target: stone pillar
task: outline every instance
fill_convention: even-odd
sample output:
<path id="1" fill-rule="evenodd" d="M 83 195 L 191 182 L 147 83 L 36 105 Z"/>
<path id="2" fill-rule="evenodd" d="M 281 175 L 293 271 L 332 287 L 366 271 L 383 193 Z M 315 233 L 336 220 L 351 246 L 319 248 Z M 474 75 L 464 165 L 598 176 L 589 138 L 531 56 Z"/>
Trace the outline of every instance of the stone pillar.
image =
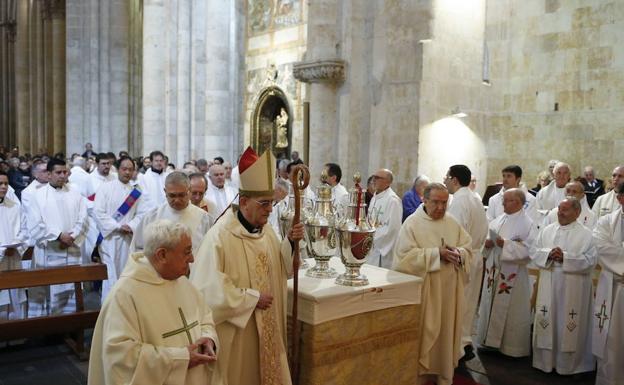
<path id="1" fill-rule="evenodd" d="M 0 127 L 4 127 L 0 132 L 0 144 L 9 146 L 13 146 L 17 143 L 16 138 L 16 130 L 15 117 L 16 111 L 15 96 L 15 44 L 17 29 L 17 0 L 10 0 L 0 3 Z"/>
<path id="2" fill-rule="evenodd" d="M 312 170 L 320 170 L 327 159 L 336 159 L 338 152 L 335 135 L 338 131 L 337 106 L 337 87 L 344 79 L 344 62 L 338 59 L 337 47 L 339 46 L 338 41 L 337 26 L 338 4 L 337 0 L 320 0 L 309 3 L 308 14 L 308 25 L 307 42 L 308 50 L 305 55 L 305 60 L 295 64 L 293 69 L 294 75 L 298 80 L 310 83 L 309 92 L 310 111 L 309 132 L 310 137 L 309 148 L 314 150 L 309 152 L 309 165 Z"/>
<path id="3" fill-rule="evenodd" d="M 44 9 L 45 19 L 50 24 L 51 40 L 49 62 L 46 66 L 50 74 L 50 93 L 49 91 L 51 108 L 49 116 L 47 114 L 48 127 L 51 128 L 52 137 L 49 143 L 52 147 L 49 147 L 53 153 L 60 152 L 65 152 L 65 135 L 66 131 L 65 112 L 65 0 L 52 0 L 46 2 L 47 9 Z"/>

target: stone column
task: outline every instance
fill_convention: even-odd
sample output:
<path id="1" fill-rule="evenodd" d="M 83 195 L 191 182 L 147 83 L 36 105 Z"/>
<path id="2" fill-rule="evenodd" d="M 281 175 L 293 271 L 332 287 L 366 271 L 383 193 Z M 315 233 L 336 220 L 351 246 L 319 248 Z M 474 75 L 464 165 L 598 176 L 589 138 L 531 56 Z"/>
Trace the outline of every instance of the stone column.
<path id="1" fill-rule="evenodd" d="M 14 146 L 16 143 L 16 132 L 15 115 L 16 111 L 15 98 L 15 44 L 17 28 L 16 16 L 17 14 L 17 0 L 9 0 L 0 3 L 0 127 L 4 127 L 0 132 L 0 143 L 9 146 Z"/>
<path id="2" fill-rule="evenodd" d="M 305 55 L 305 60 L 295 64 L 293 69 L 294 75 L 298 80 L 311 83 L 309 89 L 310 116 L 309 127 L 309 133 L 310 137 L 309 148 L 314 150 L 309 153 L 309 165 L 312 170 L 320 170 L 328 158 L 335 159 L 338 153 L 336 135 L 338 131 L 337 106 L 337 87 L 344 79 L 344 62 L 338 58 L 337 48 L 338 44 L 337 22 L 338 4 L 337 0 L 320 0 L 309 3 L 308 14 L 308 24 L 307 42 L 308 50 Z"/>
<path id="3" fill-rule="evenodd" d="M 50 0 L 45 2 L 47 9 L 44 9 L 45 18 L 50 24 L 51 39 L 50 54 L 50 64 L 45 66 L 50 70 L 51 78 L 50 91 L 51 97 L 51 116 L 48 114 L 48 127 L 51 128 L 52 137 L 50 142 L 52 153 L 65 152 L 65 127 L 66 129 L 65 114 L 65 0 Z"/>

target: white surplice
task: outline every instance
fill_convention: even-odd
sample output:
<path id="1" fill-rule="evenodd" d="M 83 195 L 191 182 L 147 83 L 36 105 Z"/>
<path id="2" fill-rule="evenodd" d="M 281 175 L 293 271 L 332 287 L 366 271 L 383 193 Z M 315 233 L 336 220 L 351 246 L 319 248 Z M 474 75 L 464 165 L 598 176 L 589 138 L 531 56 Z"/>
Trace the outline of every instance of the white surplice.
<path id="1" fill-rule="evenodd" d="M 593 235 L 598 254 L 598 262 L 602 269 L 596 291 L 593 313 L 592 353 L 597 356 L 598 364 L 596 379 L 596 385 L 620 385 L 624 382 L 624 327 L 624 237 L 622 233 L 624 216 L 621 207 L 615 211 L 600 218 L 594 230 Z"/>
<path id="2" fill-rule="evenodd" d="M 594 203 L 592 210 L 596 217 L 599 218 L 603 216 L 618 210 L 620 208 L 620 204 L 617 199 L 617 197 L 614 190 L 612 190 L 598 197 Z"/>
<path id="3" fill-rule="evenodd" d="M 401 198 L 389 186 L 386 190 L 373 196 L 368 210 L 369 214 L 376 226 L 373 242 L 373 248 L 367 257 L 367 263 L 373 265 L 390 269 L 393 261 L 393 251 L 402 223 L 402 212 L 403 210 Z"/>
<path id="4" fill-rule="evenodd" d="M 535 216 L 532 216 L 537 227 L 539 230 L 543 225 L 544 221 L 552 209 L 556 208 L 561 201 L 565 198 L 565 186 L 560 188 L 556 186 L 556 182 L 554 179 L 549 185 L 539 190 L 536 197 L 535 210 L 536 208 Z"/>
<path id="5" fill-rule="evenodd" d="M 502 249 L 496 245 L 489 249 L 485 249 L 486 264 L 478 322 L 478 340 L 482 345 L 499 349 L 503 354 L 515 357 L 521 357 L 530 355 L 530 331 L 531 323 L 529 278 L 526 266 L 529 262 L 529 248 L 535 236 L 532 220 L 521 210 L 513 214 L 503 214 L 490 223 L 488 239 L 495 241 L 498 236 L 505 240 Z"/>
<path id="6" fill-rule="evenodd" d="M 205 211 L 193 205 L 189 202 L 188 206 L 181 210 L 176 210 L 170 207 L 168 203 L 164 203 L 160 207 L 152 209 L 145 214 L 133 234 L 132 243 L 130 248 L 131 252 L 144 250 L 144 232 L 146 226 L 159 219 L 167 219 L 177 223 L 183 223 L 188 227 L 192 235 L 192 243 L 193 253 L 195 254 L 199 247 L 203 238 L 213 224 L 213 218 Z"/>
<path id="7" fill-rule="evenodd" d="M 24 227 L 28 228 L 28 220 L 29 214 L 28 214 L 32 207 L 31 203 L 34 198 L 35 192 L 42 187 L 47 185 L 47 183 L 41 183 L 35 179 L 23 190 L 21 194 L 22 202 L 22 208 L 25 212 L 26 216 L 25 217 L 26 222 Z M 28 232 L 28 247 L 34 247 L 35 242 Z M 23 267 L 26 263 L 22 263 Z M 30 267 L 30 263 L 28 263 L 28 267 Z"/>
<path id="8" fill-rule="evenodd" d="M 85 239 L 87 216 L 86 199 L 75 190 L 70 188 L 66 185 L 58 189 L 48 184 L 39 189 L 35 194 L 28 215 L 28 226 L 30 235 L 35 241 L 35 247 L 33 255 L 34 261 L 33 265 L 35 268 L 81 264 L 81 246 Z M 29 289 L 29 317 L 46 315 L 50 313 L 69 312 L 75 312 L 74 284 L 69 284 L 54 285 Z M 58 239 L 62 232 L 68 232 L 74 239 L 74 245 L 64 249 Z"/>
<path id="9" fill-rule="evenodd" d="M 581 224 L 589 229 L 593 229 L 596 223 L 598 217 L 594 213 L 587 203 L 586 196 L 581 201 L 581 212 L 577 220 Z M 558 222 L 558 207 L 553 208 L 545 219 L 542 225 L 544 227 L 550 224 Z"/>
<path id="10" fill-rule="evenodd" d="M 119 179 L 103 184 L 98 191 L 94 207 L 94 212 L 98 230 L 103 239 L 99 247 L 99 252 L 102 262 L 107 265 L 108 279 L 103 281 L 101 298 L 102 303 L 121 274 L 127 262 L 132 235 L 120 231 L 122 225 L 128 225 L 132 230 L 136 231 L 142 218 L 151 208 L 146 196 L 142 194 L 125 215 L 118 220 L 114 219 L 119 208 L 137 185 L 133 183 L 123 184 Z"/>
<path id="11" fill-rule="evenodd" d="M 10 199 L 5 197 L 0 204 L 0 271 L 17 270 L 22 268 L 21 259 L 27 248 L 27 241 L 28 237 L 25 230 L 25 212 L 19 203 Z M 0 320 L 17 319 L 25 318 L 26 312 L 26 294 L 25 289 L 18 289 L 0 290 Z M 7 246 L 11 246 L 15 251 L 15 255 L 7 256 Z"/>
<path id="12" fill-rule="evenodd" d="M 165 184 L 165 180 L 168 174 L 164 169 L 160 174 L 153 171 L 150 167 L 144 174 L 140 174 L 140 176 L 138 180 L 142 190 L 147 196 L 154 206 L 157 207 L 161 205 L 166 202 L 166 198 L 164 190 Z"/>
<path id="13" fill-rule="evenodd" d="M 214 204 L 216 208 L 215 213 L 215 218 L 219 217 L 233 201 L 237 194 L 238 194 L 238 190 L 232 187 L 225 185 L 221 188 L 218 188 L 212 184 L 210 184 L 207 190 L 205 195 L 205 199 L 206 199 Z"/>
<path id="14" fill-rule="evenodd" d="M 591 352 L 592 298 L 592 282 L 591 273 L 597 261 L 596 249 L 593 242 L 591 230 L 576 221 L 563 227 L 558 222 L 550 224 L 541 230 L 531 250 L 531 258 L 540 271 L 533 336 L 533 367 L 550 373 L 554 368 L 557 373 L 565 375 L 593 371 L 595 367 L 595 360 Z M 563 250 L 563 264 L 548 259 L 548 255 L 556 246 Z"/>
<path id="15" fill-rule="evenodd" d="M 81 167 L 77 166 L 71 168 L 70 173 L 68 180 L 79 192 L 83 197 L 87 198 L 94 194 L 96 190 L 93 185 L 93 179 L 91 175 Z"/>
<path id="16" fill-rule="evenodd" d="M 89 364 L 88 385 L 143 385 L 152 384 L 175 385 L 219 385 L 223 383 L 214 371 L 216 363 L 203 364 L 188 370 L 189 354 L 187 346 L 205 336 L 215 341 L 218 363 L 221 348 L 218 341 L 210 308 L 206 305 L 200 293 L 193 287 L 185 276 L 172 280 L 163 279 L 141 253 L 135 253 L 129 258 L 128 266 L 102 306 L 93 334 Z"/>
<path id="17" fill-rule="evenodd" d="M 342 184 L 338 183 L 331 188 L 332 194 L 332 205 L 338 210 L 344 209 L 344 208 L 348 207 L 349 203 L 349 194 L 346 188 Z M 364 193 L 362 196 L 364 197 Z M 361 199 L 364 200 L 364 198 Z"/>
<path id="18" fill-rule="evenodd" d="M 486 216 L 489 223 L 490 222 L 504 213 L 503 200 L 503 195 L 506 189 L 502 188 L 499 192 L 489 198 L 488 205 L 486 212 Z M 536 199 L 533 195 L 528 192 L 525 187 L 520 187 L 525 195 L 525 201 L 524 208 L 525 212 L 533 220 L 533 212 L 535 211 Z"/>
<path id="19" fill-rule="evenodd" d="M 481 202 L 468 187 L 462 187 L 453 194 L 453 199 L 447 210 L 468 233 L 472 239 L 471 243 L 473 258 L 468 281 L 464 289 L 465 303 L 463 320 L 462 339 L 462 345 L 472 345 L 472 335 L 476 333 L 476 329 L 473 333 L 474 325 L 474 319 L 477 309 L 479 299 L 482 280 L 483 266 L 483 260 L 481 251 L 488 232 L 488 222 L 486 216 L 485 210 Z"/>

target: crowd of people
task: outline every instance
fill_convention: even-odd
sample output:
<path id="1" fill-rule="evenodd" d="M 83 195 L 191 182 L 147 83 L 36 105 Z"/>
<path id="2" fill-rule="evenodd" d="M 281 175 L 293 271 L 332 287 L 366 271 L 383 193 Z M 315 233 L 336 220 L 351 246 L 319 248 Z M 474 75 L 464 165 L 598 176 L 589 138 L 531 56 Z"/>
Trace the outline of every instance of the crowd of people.
<path id="1" fill-rule="evenodd" d="M 0 151 L 0 270 L 60 266 L 98 260 L 106 264 L 108 276 L 100 288 L 102 308 L 93 336 L 89 374 L 89 384 L 146 383 L 291 384 L 286 351 L 286 279 L 292 275 L 293 246 L 305 237 L 302 224 L 284 229 L 278 218 L 288 207 L 291 167 L 302 162 L 295 151 L 292 158 L 276 161 L 271 153 L 257 154 L 249 147 L 234 165 L 219 157 L 187 162 L 179 169 L 159 150 L 143 158 L 132 158 L 126 153 L 96 153 L 88 143 L 83 154 L 20 155 L 18 149 Z M 624 331 L 624 239 L 622 221 L 624 198 L 624 166 L 615 167 L 608 187 L 586 166 L 582 177 L 573 179 L 570 165 L 552 160 L 533 190 L 522 183 L 523 169 L 515 164 L 501 169 L 502 183 L 489 187 L 483 200 L 475 191 L 476 179 L 467 165 L 451 165 L 440 184 L 421 174 L 401 199 L 393 189 L 393 171 L 381 167 L 368 178 L 366 193 L 367 216 L 376 229 L 367 263 L 423 278 L 419 357 L 414 361 L 422 383 L 451 384 L 458 360 L 474 357 L 474 345 L 512 357 L 532 356 L 535 369 L 567 375 L 597 370 L 596 385 L 624 384 L 624 351 L 621 343 Z M 0 321 L 75 311 L 74 285 L 53 285 L 44 287 L 0 291 Z M 323 181 L 331 186 L 333 204 L 338 213 L 350 203 L 339 164 L 326 163 Z M 32 262 L 21 261 L 29 248 L 33 250 Z M 303 193 L 309 202 L 315 200 L 311 187 Z M 532 280 L 530 270 L 540 271 L 536 282 Z"/>

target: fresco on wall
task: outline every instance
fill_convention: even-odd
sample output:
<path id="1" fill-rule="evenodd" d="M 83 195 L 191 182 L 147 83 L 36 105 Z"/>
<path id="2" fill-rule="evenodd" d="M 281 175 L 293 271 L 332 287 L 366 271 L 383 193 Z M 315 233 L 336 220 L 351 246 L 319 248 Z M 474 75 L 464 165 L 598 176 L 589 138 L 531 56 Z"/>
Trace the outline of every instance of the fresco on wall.
<path id="1" fill-rule="evenodd" d="M 301 22 L 301 0 L 248 0 L 248 27 L 249 35 L 256 35 L 297 25 Z"/>
<path id="2" fill-rule="evenodd" d="M 297 83 L 292 74 L 292 63 L 287 63 L 276 67 L 275 65 L 270 65 L 266 68 L 252 70 L 247 72 L 247 85 L 246 90 L 249 96 L 247 100 L 247 108 L 252 109 L 255 102 L 254 97 L 263 89 L 270 86 L 277 86 L 282 89 L 290 100 L 297 100 Z"/>

